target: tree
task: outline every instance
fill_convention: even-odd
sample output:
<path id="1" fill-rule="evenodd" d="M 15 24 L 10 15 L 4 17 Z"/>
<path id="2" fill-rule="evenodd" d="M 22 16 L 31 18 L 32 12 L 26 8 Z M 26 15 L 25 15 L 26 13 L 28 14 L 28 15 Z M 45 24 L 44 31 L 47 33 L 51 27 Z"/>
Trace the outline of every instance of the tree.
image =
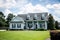
<path id="1" fill-rule="evenodd" d="M 7 19 L 7 22 L 6 23 L 8 24 L 7 27 L 8 25 L 9 27 L 9 23 L 14 16 L 13 14 L 9 13 L 6 19 Z"/>
<path id="2" fill-rule="evenodd" d="M 11 14 L 8 14 L 7 21 L 10 22 L 13 17 L 13 14 L 9 13 Z"/>
<path id="3" fill-rule="evenodd" d="M 48 24 L 48 29 L 52 30 L 52 29 L 56 28 L 54 26 L 54 19 L 52 15 L 50 14 L 49 13 Z"/>
<path id="4" fill-rule="evenodd" d="M 6 21 L 4 17 L 5 17 L 3 13 L 4 12 L 0 12 L 0 27 L 4 27 L 6 25 Z"/>
<path id="5" fill-rule="evenodd" d="M 4 12 L 0 12 L 0 17 L 4 17 L 3 18 L 5 17 L 3 13 Z"/>
<path id="6" fill-rule="evenodd" d="M 59 29 L 58 25 L 58 21 L 55 21 L 55 28 L 58 29 Z"/>

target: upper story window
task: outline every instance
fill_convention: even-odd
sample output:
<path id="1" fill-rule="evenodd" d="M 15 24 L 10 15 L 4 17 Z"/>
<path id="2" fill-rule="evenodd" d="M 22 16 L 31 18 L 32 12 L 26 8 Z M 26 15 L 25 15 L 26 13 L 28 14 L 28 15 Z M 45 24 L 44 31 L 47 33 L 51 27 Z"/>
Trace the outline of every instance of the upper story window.
<path id="1" fill-rule="evenodd" d="M 30 19 L 30 15 L 27 15 L 27 18 L 25 19 L 29 20 Z"/>
<path id="2" fill-rule="evenodd" d="M 41 16 L 41 20 L 44 20 L 45 18 L 45 14 L 42 14 Z"/>
<path id="3" fill-rule="evenodd" d="M 35 14 L 33 19 L 36 20 L 37 19 L 37 15 Z"/>

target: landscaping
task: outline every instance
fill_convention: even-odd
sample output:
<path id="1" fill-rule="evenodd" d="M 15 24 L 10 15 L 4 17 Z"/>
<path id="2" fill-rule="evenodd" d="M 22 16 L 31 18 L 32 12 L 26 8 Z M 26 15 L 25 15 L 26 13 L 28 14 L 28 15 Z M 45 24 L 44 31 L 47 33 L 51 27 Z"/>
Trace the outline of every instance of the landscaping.
<path id="1" fill-rule="evenodd" d="M 0 31 L 0 40 L 45 40 L 50 37 L 49 32 L 50 31 Z"/>
<path id="2" fill-rule="evenodd" d="M 50 36 L 51 40 L 60 40 L 60 30 L 51 30 L 50 33 L 51 38 Z"/>

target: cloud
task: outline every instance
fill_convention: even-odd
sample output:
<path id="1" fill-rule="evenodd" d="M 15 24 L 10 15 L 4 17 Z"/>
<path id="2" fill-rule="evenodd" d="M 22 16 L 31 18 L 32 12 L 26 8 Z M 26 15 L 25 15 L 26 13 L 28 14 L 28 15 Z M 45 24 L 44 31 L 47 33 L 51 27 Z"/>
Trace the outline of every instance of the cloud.
<path id="1" fill-rule="evenodd" d="M 0 0 L 0 7 L 7 8 L 18 7 L 20 7 L 29 2 L 26 0 Z"/>
<path id="2" fill-rule="evenodd" d="M 7 8 L 11 8 L 11 7 L 15 6 L 16 3 L 15 0 L 4 0 L 6 1 L 2 0 L 2 3 L 0 3 L 0 7 Z"/>
<path id="3" fill-rule="evenodd" d="M 18 12 L 18 14 L 21 13 L 23 14 L 26 13 L 37 13 L 44 12 L 48 12 L 48 9 L 47 8 L 42 6 L 43 5 L 38 4 L 34 6 L 33 7 L 32 3 L 28 3 L 30 4 L 27 4 L 23 7 L 22 7 L 20 12 Z"/>
<path id="4" fill-rule="evenodd" d="M 54 15 L 53 16 L 55 20 L 60 22 L 60 18 L 58 16 Z"/>
<path id="5" fill-rule="evenodd" d="M 2 10 L 4 13 L 6 17 L 9 13 L 15 13 L 13 14 L 17 15 L 17 13 L 12 12 L 17 9 L 16 8 L 18 9 L 16 10 L 21 10 L 19 9 L 27 3 L 29 2 L 26 0 L 0 0 L 0 9 L 3 8 L 4 8 L 4 11 Z M 12 9 L 14 10 L 9 10 Z M 17 12 L 18 12 L 19 11 L 17 11 Z"/>
<path id="6" fill-rule="evenodd" d="M 7 8 L 4 12 L 4 16 L 5 14 L 7 16 L 9 13 L 13 13 L 9 10 Z"/>
<path id="7" fill-rule="evenodd" d="M 38 4 L 35 6 L 35 10 L 41 12 L 48 12 L 48 9 L 45 7 L 39 4 Z"/>
<path id="8" fill-rule="evenodd" d="M 50 9 L 52 8 L 55 9 L 60 9 L 60 3 L 58 4 L 52 4 L 54 5 L 48 4 L 46 7 Z"/>
<path id="9" fill-rule="evenodd" d="M 52 12 L 54 15 L 54 19 L 58 21 L 60 21 L 60 3 L 58 4 L 52 4 L 54 5 L 48 4 L 46 7 L 46 8 L 51 9 L 53 9 L 53 12 Z"/>

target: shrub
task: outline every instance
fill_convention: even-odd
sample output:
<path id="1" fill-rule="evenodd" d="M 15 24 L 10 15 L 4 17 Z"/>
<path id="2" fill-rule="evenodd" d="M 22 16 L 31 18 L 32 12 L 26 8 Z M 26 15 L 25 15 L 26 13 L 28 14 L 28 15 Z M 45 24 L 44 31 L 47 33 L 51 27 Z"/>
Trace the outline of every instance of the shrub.
<path id="1" fill-rule="evenodd" d="M 50 36 L 51 40 L 60 40 L 60 32 L 55 30 L 51 31 L 50 30 L 50 35 L 51 37 Z"/>
<path id="2" fill-rule="evenodd" d="M 36 31 L 45 31 L 47 29 L 36 29 Z"/>

